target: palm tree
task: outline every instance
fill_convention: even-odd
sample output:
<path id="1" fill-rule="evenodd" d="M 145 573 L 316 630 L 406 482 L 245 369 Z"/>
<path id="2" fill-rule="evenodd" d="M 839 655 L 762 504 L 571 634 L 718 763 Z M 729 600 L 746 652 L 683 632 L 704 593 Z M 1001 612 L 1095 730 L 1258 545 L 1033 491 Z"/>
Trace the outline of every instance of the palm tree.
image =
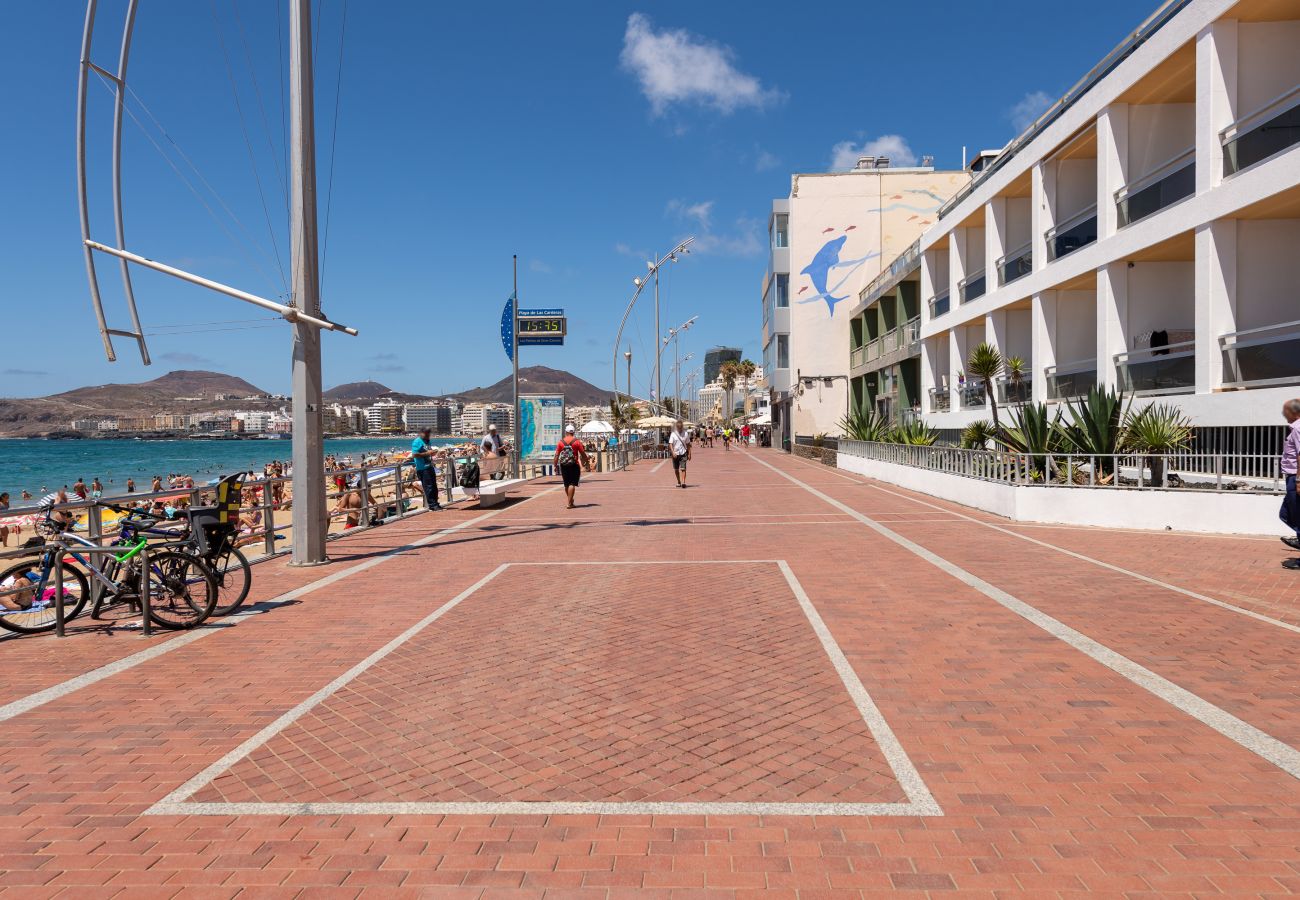
<path id="1" fill-rule="evenodd" d="M 744 359 L 737 366 L 738 377 L 742 380 L 744 388 L 743 408 L 746 415 L 749 413 L 749 394 L 750 382 L 756 372 L 757 368 L 756 364 L 752 360 Z"/>
<path id="2" fill-rule="evenodd" d="M 723 422 L 729 422 L 734 413 L 733 393 L 741 374 L 741 368 L 739 363 L 733 360 L 728 360 L 723 363 L 719 371 L 719 377 L 727 398 L 727 405 L 723 413 Z"/>
<path id="3" fill-rule="evenodd" d="M 1026 378 L 1028 367 L 1024 359 L 1018 356 L 1010 356 L 1005 359 L 1005 368 L 1008 381 L 1012 389 L 1011 394 L 1018 401 L 1023 399 L 1021 390 Z"/>
<path id="4" fill-rule="evenodd" d="M 1004 361 L 999 351 L 987 342 L 982 342 L 972 350 L 966 366 L 972 375 L 983 379 L 984 391 L 990 407 L 994 432 L 997 433 L 1001 431 L 997 404 L 994 392 L 994 381 L 1003 369 Z"/>

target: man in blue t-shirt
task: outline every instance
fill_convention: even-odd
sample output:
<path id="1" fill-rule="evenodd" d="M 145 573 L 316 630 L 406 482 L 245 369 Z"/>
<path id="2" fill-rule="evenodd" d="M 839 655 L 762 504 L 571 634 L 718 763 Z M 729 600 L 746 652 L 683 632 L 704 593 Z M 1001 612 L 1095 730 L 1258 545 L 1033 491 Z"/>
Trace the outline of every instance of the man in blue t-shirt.
<path id="1" fill-rule="evenodd" d="M 437 510 L 443 509 L 438 499 L 438 490 L 435 467 L 432 460 L 435 452 L 429 442 L 431 428 L 423 428 L 416 439 L 412 442 L 412 458 L 424 494 L 426 509 Z"/>

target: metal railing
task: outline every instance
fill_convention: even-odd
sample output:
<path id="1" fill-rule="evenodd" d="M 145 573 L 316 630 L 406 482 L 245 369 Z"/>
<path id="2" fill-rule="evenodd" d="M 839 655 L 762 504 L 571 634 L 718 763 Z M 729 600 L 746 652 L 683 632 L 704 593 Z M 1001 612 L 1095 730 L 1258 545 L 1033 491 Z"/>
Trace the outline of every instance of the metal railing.
<path id="1" fill-rule="evenodd" d="M 996 378 L 996 390 L 998 402 L 1004 405 L 1014 405 L 1032 402 L 1032 381 L 1023 377 L 1018 381 L 1013 381 L 1008 377 L 1004 375 Z"/>
<path id="2" fill-rule="evenodd" d="M 1033 454 L 1000 449 L 996 450 L 864 442 L 840 439 L 838 453 L 984 481 L 1013 485 L 1033 485 L 1069 488 L 1126 489 L 1168 489 L 1280 494 L 1285 488 L 1276 454 L 1227 454 L 1198 452 L 1095 454 L 1064 452 Z"/>
<path id="3" fill-rule="evenodd" d="M 1151 172 L 1118 189 L 1114 195 L 1117 211 L 1118 227 L 1124 227 L 1195 194 L 1195 147 L 1191 146 Z"/>
<path id="4" fill-rule="evenodd" d="M 946 412 L 950 410 L 951 406 L 951 396 L 950 391 L 946 388 L 937 388 L 929 388 L 930 400 L 930 407 L 932 412 Z"/>
<path id="5" fill-rule="evenodd" d="M 931 318 L 935 318 L 944 315 L 949 311 L 950 305 L 949 293 L 945 293 L 932 298 L 928 302 Z"/>
<path id="6" fill-rule="evenodd" d="M 1087 395 L 1089 391 L 1097 382 L 1096 360 L 1083 360 L 1057 366 L 1049 366 L 1045 368 L 1047 400 L 1064 400 Z"/>
<path id="7" fill-rule="evenodd" d="M 960 281 L 958 285 L 959 302 L 963 304 L 977 299 L 985 294 L 987 282 L 984 269 L 980 269 Z"/>
<path id="8" fill-rule="evenodd" d="M 901 350 L 912 350 L 919 341 L 920 317 L 914 317 L 905 323 L 890 330 L 854 351 L 854 355 L 861 351 L 860 357 L 851 355 L 851 366 L 858 366 Z"/>
<path id="9" fill-rule="evenodd" d="M 1292 88 L 1234 122 L 1219 134 L 1224 152 L 1224 176 L 1230 176 L 1289 148 L 1300 142 L 1300 84 Z"/>
<path id="10" fill-rule="evenodd" d="M 958 386 L 959 409 L 969 409 L 982 408 L 987 405 L 987 398 L 984 379 L 971 379 Z"/>
<path id="11" fill-rule="evenodd" d="M 1114 359 L 1121 390 L 1139 395 L 1164 395 L 1195 392 L 1195 340 L 1175 342 L 1163 346 L 1146 348 L 1115 354 Z"/>
<path id="12" fill-rule="evenodd" d="M 1005 285 L 1031 273 L 1032 269 L 1032 242 L 1028 242 L 1022 246 L 1010 251 L 1002 257 L 997 260 L 996 267 L 998 272 L 1000 285 Z"/>
<path id="13" fill-rule="evenodd" d="M 1222 354 L 1225 386 L 1262 386 L 1300 384 L 1300 319 L 1226 334 L 1219 338 Z"/>
<path id="14" fill-rule="evenodd" d="M 1044 233 L 1047 243 L 1047 259 L 1051 261 L 1061 258 L 1097 240 L 1097 213 L 1095 204 L 1072 215 Z"/>

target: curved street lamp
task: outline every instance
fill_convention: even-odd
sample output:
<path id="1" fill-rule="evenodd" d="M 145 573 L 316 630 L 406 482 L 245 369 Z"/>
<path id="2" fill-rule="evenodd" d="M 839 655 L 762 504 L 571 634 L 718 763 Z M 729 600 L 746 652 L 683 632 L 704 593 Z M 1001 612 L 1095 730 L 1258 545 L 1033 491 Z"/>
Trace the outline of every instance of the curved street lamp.
<path id="1" fill-rule="evenodd" d="M 659 333 L 658 273 L 660 268 L 667 262 L 677 262 L 678 256 L 689 253 L 689 246 L 696 240 L 692 235 L 681 242 L 656 262 L 647 262 L 648 271 L 646 276 L 633 278 L 635 289 L 622 318 L 613 346 L 612 367 L 612 386 L 615 400 L 618 394 L 617 375 L 618 349 L 626 322 L 642 290 L 650 281 L 653 275 L 655 290 L 655 334 Z M 656 386 L 655 403 L 659 404 L 659 364 L 657 351 L 655 365 L 655 374 Z M 631 392 L 629 384 L 629 396 Z"/>

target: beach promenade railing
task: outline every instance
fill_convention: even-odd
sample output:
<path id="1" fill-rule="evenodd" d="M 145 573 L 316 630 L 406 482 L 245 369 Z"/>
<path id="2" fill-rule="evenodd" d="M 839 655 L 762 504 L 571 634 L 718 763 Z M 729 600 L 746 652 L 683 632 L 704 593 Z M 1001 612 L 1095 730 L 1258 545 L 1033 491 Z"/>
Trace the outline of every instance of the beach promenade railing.
<path id="1" fill-rule="evenodd" d="M 422 487 L 411 460 L 377 462 L 326 470 L 324 488 L 331 525 L 329 539 L 421 512 L 425 507 Z M 245 481 L 237 544 L 253 562 L 286 552 L 292 505 L 294 479 L 291 473 L 281 476 L 254 475 Z M 101 496 L 100 502 L 149 510 L 158 501 L 177 509 L 207 506 L 215 500 L 215 484 L 197 484 L 193 487 L 174 487 L 155 492 L 136 492 Z M 117 535 L 116 516 L 90 500 L 73 499 L 54 508 L 77 517 L 76 531 L 96 544 L 108 543 Z M 33 535 L 39 535 L 47 510 L 29 503 L 0 512 L 0 523 L 8 522 L 10 547 L 1 549 L 16 550 Z M 477 452 L 451 452 L 433 461 L 441 502 L 452 503 L 460 486 L 458 470 L 469 462 L 486 463 Z M 596 471 L 618 471 L 649 454 L 653 441 L 628 442 L 590 454 Z M 550 476 L 552 467 L 539 465 L 526 468 L 526 477 Z M 353 494 L 359 495 L 360 505 L 352 507 L 338 501 Z M 183 529 L 184 521 L 176 520 L 176 529 Z M 351 528 L 345 527 L 352 518 L 357 524 Z"/>
<path id="2" fill-rule="evenodd" d="M 868 442 L 840 439 L 837 452 L 852 456 L 985 481 L 1013 485 L 1130 490 L 1176 489 L 1280 494 L 1285 490 L 1277 454 L 1233 454 L 1196 452 L 1095 454 L 1073 452 L 1025 453 L 1007 450 L 973 449 Z"/>

